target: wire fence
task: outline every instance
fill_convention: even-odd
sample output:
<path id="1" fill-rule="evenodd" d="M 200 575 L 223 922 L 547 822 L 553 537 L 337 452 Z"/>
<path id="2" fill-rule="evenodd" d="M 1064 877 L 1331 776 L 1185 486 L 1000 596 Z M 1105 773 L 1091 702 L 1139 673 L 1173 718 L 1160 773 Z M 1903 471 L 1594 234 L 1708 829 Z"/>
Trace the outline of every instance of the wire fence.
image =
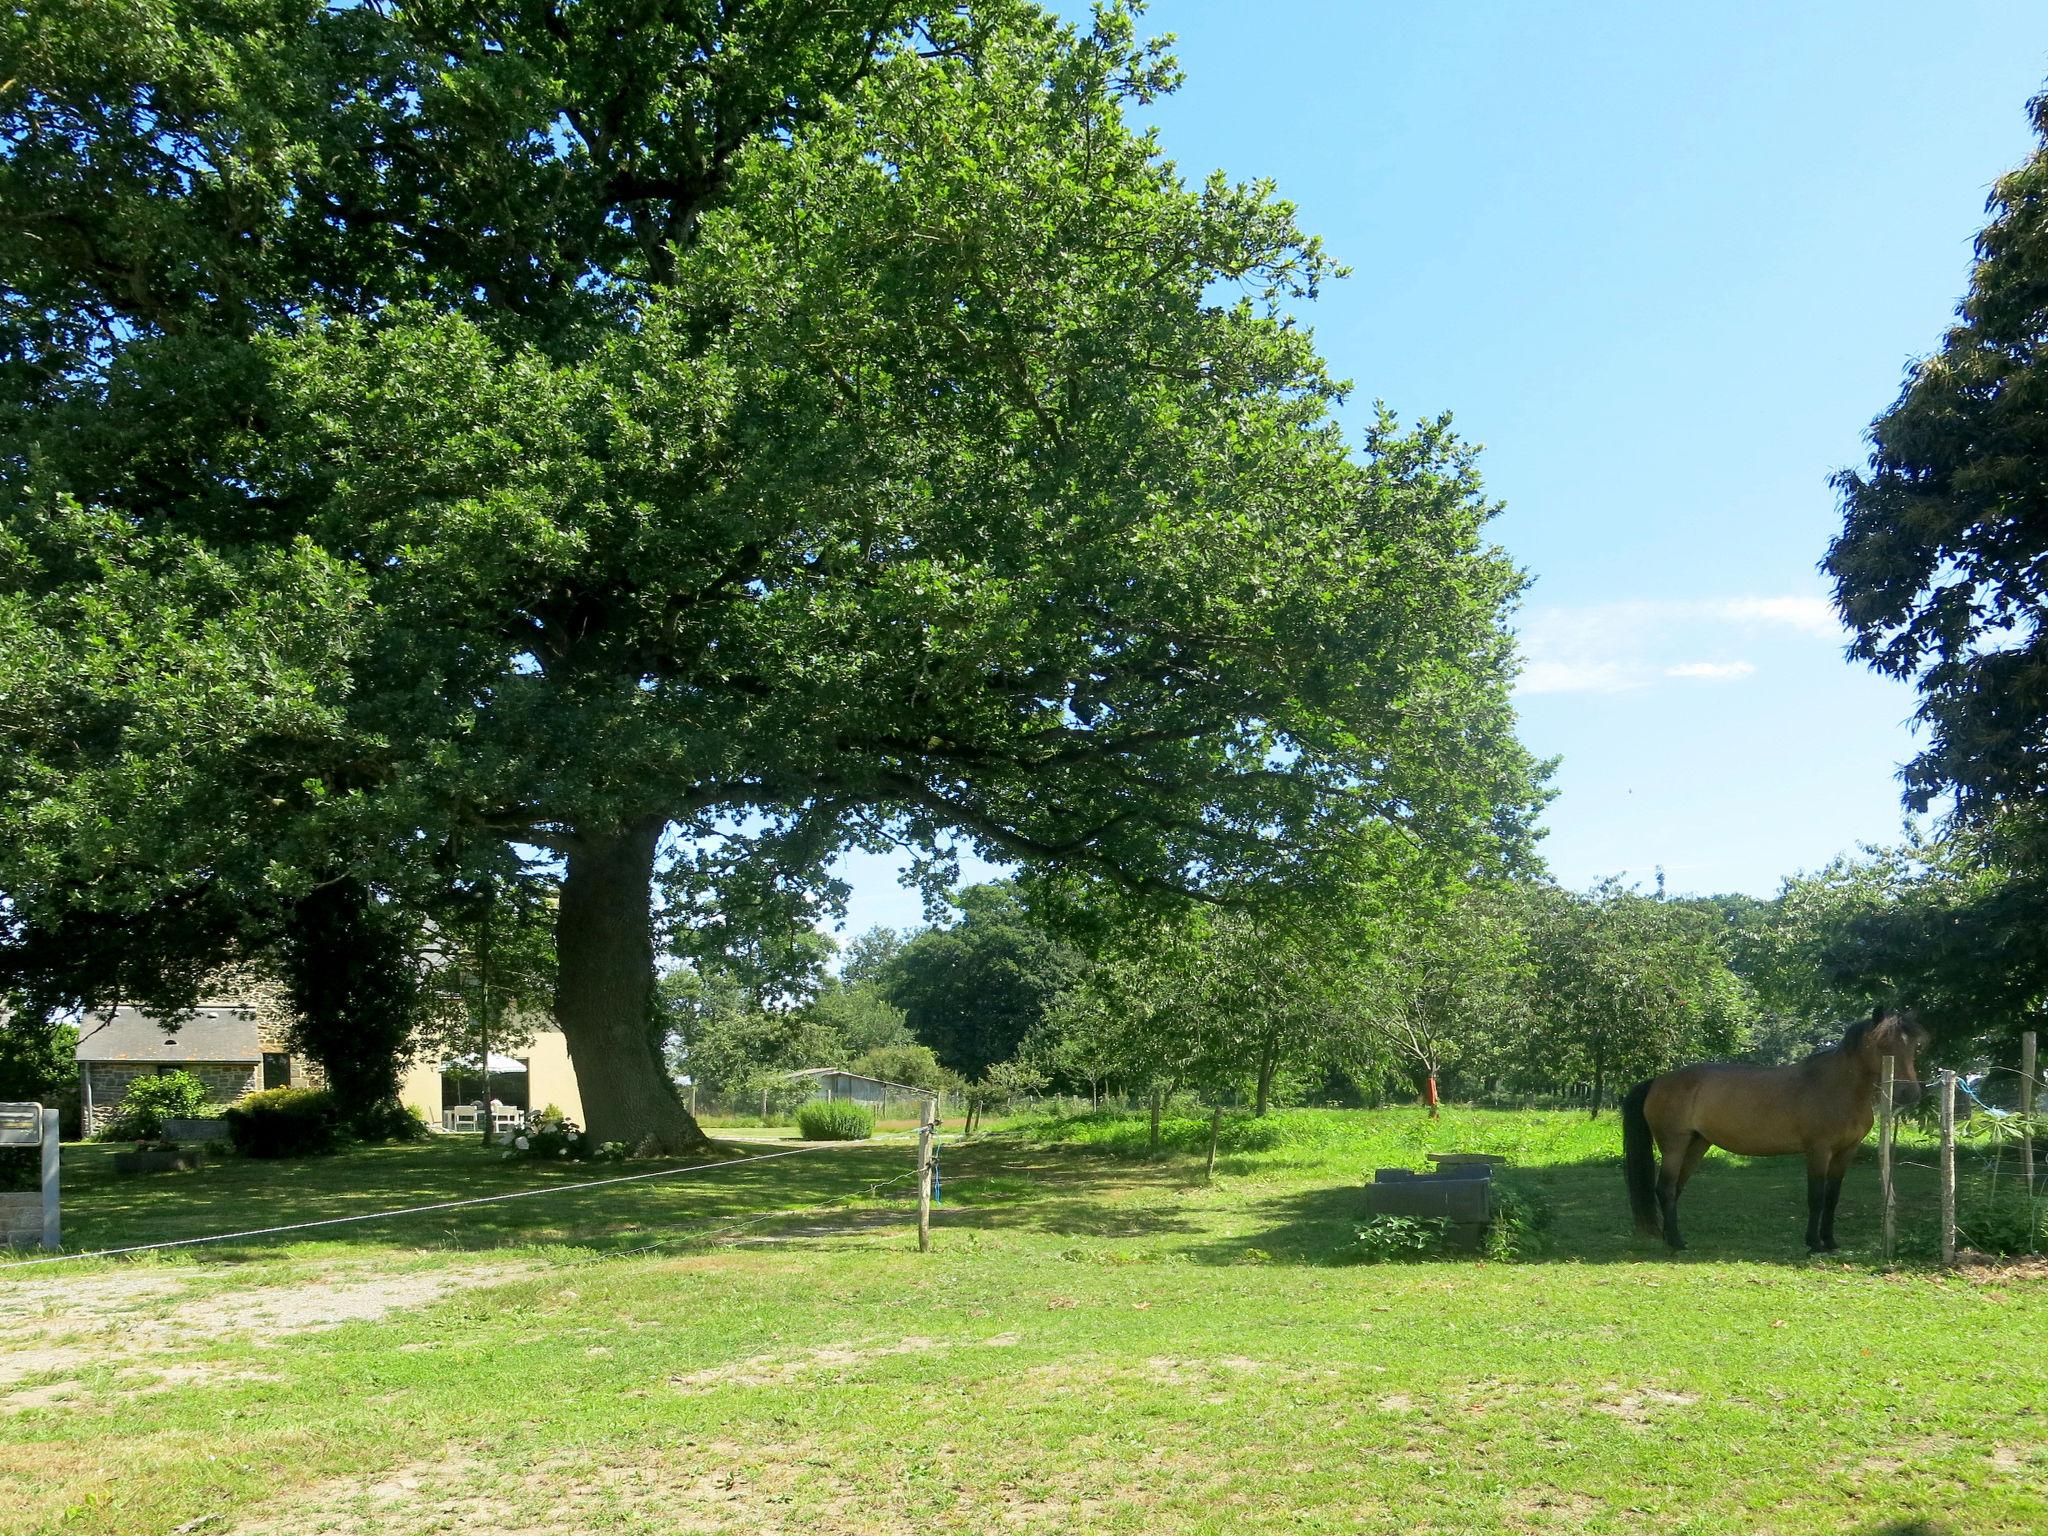
<path id="1" fill-rule="evenodd" d="M 120 1245 L 0 1262 L 0 1273 L 65 1263 L 205 1247 L 223 1243 L 257 1241 L 306 1232 L 464 1210 L 522 1200 L 540 1199 L 609 1187 L 728 1172 L 741 1167 L 798 1157 L 858 1150 L 864 1143 L 827 1143 L 755 1154 L 714 1163 L 694 1164 L 498 1193 L 185 1237 Z M 916 1181 L 923 1171 L 921 1165 L 828 1199 L 749 1214 L 678 1234 L 672 1232 L 644 1245 L 579 1256 L 565 1262 L 580 1263 L 627 1256 L 693 1242 L 715 1241 L 720 1235 L 747 1230 L 775 1221 L 873 1198 L 877 1191 Z M 955 1148 L 1001 1134 L 992 1132 L 952 1138 L 942 1144 Z M 613 1236 L 661 1229 L 641 1226 Z M 933 1168 L 936 1183 L 938 1146 L 935 1142 Z"/>
<path id="2" fill-rule="evenodd" d="M 2036 1170 L 2036 1146 L 2046 1128 L 2035 1110 L 2025 1074 L 2015 1068 L 1993 1067 L 1979 1079 L 2009 1073 L 2014 1109 L 1992 1100 L 2005 1094 L 1984 1095 L 1952 1071 L 1936 1074 L 1929 1082 L 1936 1105 L 1949 1092 L 1948 1106 L 1931 1132 L 1924 1124 L 1903 1123 L 1891 1157 L 1893 1165 L 1933 1175 L 1938 1214 L 1917 1203 L 1905 1209 L 1915 1228 L 1909 1248 L 1926 1241 L 1925 1225 L 1932 1215 L 1934 1242 L 1945 1263 L 1970 1252 L 1993 1256 L 2040 1255 L 2048 1246 L 2048 1188 Z"/>

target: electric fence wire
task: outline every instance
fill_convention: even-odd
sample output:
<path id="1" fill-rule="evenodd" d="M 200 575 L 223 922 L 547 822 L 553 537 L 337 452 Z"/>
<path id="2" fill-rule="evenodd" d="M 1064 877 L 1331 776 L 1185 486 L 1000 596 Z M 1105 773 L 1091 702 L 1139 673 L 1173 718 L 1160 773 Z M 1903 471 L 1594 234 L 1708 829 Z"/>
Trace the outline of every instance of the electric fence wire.
<path id="1" fill-rule="evenodd" d="M 693 1175 L 821 1152 L 843 1150 L 843 1144 L 821 1144 L 728 1160 L 482 1196 L 192 1237 L 82 1251 L 0 1263 L 0 1272 L 89 1259 L 97 1259 L 191 1247 L 230 1241 L 271 1237 L 288 1233 L 440 1212 L 658 1179 Z M 748 1226 L 808 1210 L 823 1209 L 859 1194 L 823 1204 L 765 1213 L 738 1225 Z M 954 1139 L 954 1146 L 1007 1133 L 993 1132 Z M 918 1176 L 915 1172 L 879 1182 L 876 1187 L 885 1187 Z M 701 1234 L 688 1234 L 674 1241 L 688 1241 Z"/>

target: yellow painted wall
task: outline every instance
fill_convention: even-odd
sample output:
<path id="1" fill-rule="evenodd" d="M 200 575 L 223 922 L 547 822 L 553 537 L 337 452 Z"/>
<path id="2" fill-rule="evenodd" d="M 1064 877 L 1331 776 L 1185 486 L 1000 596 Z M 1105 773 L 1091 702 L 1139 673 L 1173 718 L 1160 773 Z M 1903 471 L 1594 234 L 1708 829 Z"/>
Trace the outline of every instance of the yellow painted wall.
<path id="1" fill-rule="evenodd" d="M 552 1104 L 580 1126 L 585 1122 L 580 1093 L 563 1035 L 556 1029 L 542 1026 L 535 1029 L 530 1045 L 515 1054 L 528 1064 L 528 1104 L 536 1111 Z M 438 1054 L 417 1057 L 402 1080 L 400 1096 L 403 1103 L 417 1108 L 433 1126 L 441 1126 L 441 1080 Z"/>
<path id="2" fill-rule="evenodd" d="M 535 1032 L 531 1045 L 523 1054 L 529 1066 L 528 1103 L 536 1111 L 553 1104 L 580 1127 L 586 1123 L 579 1088 L 563 1034 L 557 1029 L 540 1029 Z"/>

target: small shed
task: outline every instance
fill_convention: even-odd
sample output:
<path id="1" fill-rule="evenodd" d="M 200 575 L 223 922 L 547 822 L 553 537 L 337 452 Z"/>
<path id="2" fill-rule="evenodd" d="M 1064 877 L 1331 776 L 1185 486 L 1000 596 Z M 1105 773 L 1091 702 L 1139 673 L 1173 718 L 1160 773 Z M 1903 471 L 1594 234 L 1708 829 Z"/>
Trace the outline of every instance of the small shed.
<path id="1" fill-rule="evenodd" d="M 869 1107 L 881 1116 L 888 1104 L 920 1101 L 939 1097 L 935 1090 L 914 1087 L 856 1073 L 846 1069 L 821 1067 L 790 1072 L 785 1076 L 794 1083 L 810 1082 L 817 1098 L 846 1101 Z"/>
<path id="2" fill-rule="evenodd" d="M 319 1086 L 320 1073 L 310 1062 L 291 1053 L 276 1012 L 257 1002 L 226 1001 L 203 1004 L 173 1028 L 162 1016 L 125 1006 L 83 1021 L 74 1055 L 80 1075 L 81 1113 L 85 1135 L 97 1134 L 112 1119 L 133 1080 L 183 1070 L 202 1081 L 214 1106 L 224 1107 L 252 1091 L 290 1085 Z"/>

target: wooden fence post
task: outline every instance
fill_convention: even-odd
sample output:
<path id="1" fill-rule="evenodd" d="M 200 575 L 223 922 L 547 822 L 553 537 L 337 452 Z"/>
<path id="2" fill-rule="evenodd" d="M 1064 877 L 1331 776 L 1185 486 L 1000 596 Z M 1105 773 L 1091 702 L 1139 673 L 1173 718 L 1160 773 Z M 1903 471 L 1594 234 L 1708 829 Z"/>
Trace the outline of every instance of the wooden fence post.
<path id="1" fill-rule="evenodd" d="M 1953 1069 L 1943 1069 L 1938 1076 L 1940 1107 L 1941 1260 L 1945 1266 L 1954 1266 L 1957 1250 L 1956 1225 L 1955 1101 L 1957 1077 Z"/>
<path id="2" fill-rule="evenodd" d="M 1895 1131 L 1894 1108 L 1896 1062 L 1888 1054 L 1882 1061 L 1879 1106 L 1879 1167 L 1881 1191 L 1881 1253 L 1886 1264 L 1894 1260 L 1896 1241 L 1896 1201 L 1893 1171 L 1893 1148 Z"/>
<path id="3" fill-rule="evenodd" d="M 2020 1112 L 2023 1117 L 2030 1120 L 2034 1112 L 2036 1100 L 2037 1037 L 2035 1030 L 2022 1033 L 2020 1064 L 2021 1075 L 2020 1098 Z M 2031 1134 L 2024 1134 L 2021 1140 L 2022 1169 L 2030 1201 L 2035 1191 L 2035 1151 Z"/>
<path id="4" fill-rule="evenodd" d="M 920 1252 L 930 1252 L 930 1232 L 932 1182 L 932 1144 L 935 1115 L 935 1101 L 929 1097 L 922 1099 L 921 1120 L 918 1136 L 918 1241 Z"/>

